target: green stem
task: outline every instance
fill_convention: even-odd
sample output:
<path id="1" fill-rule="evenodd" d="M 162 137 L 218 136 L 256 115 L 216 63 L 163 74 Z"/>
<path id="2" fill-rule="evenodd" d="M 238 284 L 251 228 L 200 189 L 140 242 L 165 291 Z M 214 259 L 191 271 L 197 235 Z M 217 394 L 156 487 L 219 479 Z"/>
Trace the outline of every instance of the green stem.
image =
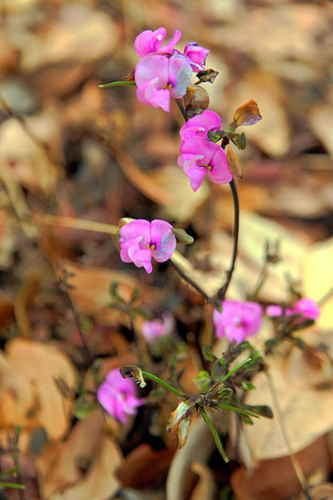
<path id="1" fill-rule="evenodd" d="M 134 86 L 136 85 L 135 81 L 114 81 L 112 82 L 101 83 L 97 86 L 100 88 L 110 88 L 115 87 L 130 86 Z"/>
<path id="2" fill-rule="evenodd" d="M 224 403 L 219 403 L 218 406 L 218 408 L 233 412 L 246 416 L 259 417 L 260 415 L 250 410 L 247 410 L 243 409 Z"/>
<path id="3" fill-rule="evenodd" d="M 210 431 L 213 437 L 216 446 L 219 451 L 225 462 L 229 462 L 229 458 L 226 454 L 218 432 L 208 413 L 207 413 L 205 409 L 200 409 L 200 413 L 203 419 Z"/>
<path id="4" fill-rule="evenodd" d="M 172 392 L 178 396 L 183 398 L 187 395 L 182 391 L 178 389 L 174 386 L 165 381 L 152 373 L 149 372 L 144 370 L 141 370 L 142 375 L 143 377 L 153 381 L 171 392 Z"/>
<path id="5" fill-rule="evenodd" d="M 221 383 L 226 381 L 227 380 L 235 373 L 240 369 L 247 365 L 252 363 L 253 361 L 253 359 L 249 358 L 244 361 L 240 363 L 231 369 L 226 375 L 219 379 L 219 380 Z"/>

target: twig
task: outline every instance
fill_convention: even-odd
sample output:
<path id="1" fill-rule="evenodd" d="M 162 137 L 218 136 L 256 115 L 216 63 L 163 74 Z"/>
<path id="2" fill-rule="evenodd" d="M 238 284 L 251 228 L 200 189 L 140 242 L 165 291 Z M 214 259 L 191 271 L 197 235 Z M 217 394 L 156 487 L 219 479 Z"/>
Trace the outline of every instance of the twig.
<path id="1" fill-rule="evenodd" d="M 232 279 L 235 268 L 238 252 L 239 233 L 240 211 L 239 200 L 237 188 L 236 184 L 234 180 L 229 183 L 232 195 L 234 210 L 234 218 L 233 241 L 233 248 L 230 267 L 227 273 L 227 277 L 226 281 L 223 285 L 218 291 L 216 295 L 217 301 L 223 301 L 225 297 Z"/>
<path id="2" fill-rule="evenodd" d="M 75 229 L 79 229 L 113 235 L 116 235 L 118 231 L 118 227 L 115 225 L 107 224 L 94 221 L 76 218 L 60 216 L 52 215 L 35 214 L 34 218 L 37 224 L 50 225 L 70 228 Z"/>
<path id="3" fill-rule="evenodd" d="M 191 276 L 189 272 L 192 266 L 187 259 L 177 252 L 175 252 L 172 256 L 170 261 L 173 266 L 180 276 L 198 292 L 204 297 L 207 302 L 210 302 L 211 298 L 196 280 Z"/>

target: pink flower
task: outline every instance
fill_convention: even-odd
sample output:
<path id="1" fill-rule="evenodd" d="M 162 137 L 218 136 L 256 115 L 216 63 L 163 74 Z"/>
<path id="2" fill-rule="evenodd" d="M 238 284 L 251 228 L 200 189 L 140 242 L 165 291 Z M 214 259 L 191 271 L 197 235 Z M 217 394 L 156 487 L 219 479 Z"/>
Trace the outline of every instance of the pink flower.
<path id="1" fill-rule="evenodd" d="M 178 53 L 174 53 L 171 57 L 153 54 L 145 56 L 137 65 L 135 71 L 135 77 L 137 97 L 143 103 L 152 105 L 154 107 L 161 107 L 164 111 L 169 112 L 170 108 L 170 97 L 179 98 L 185 95 L 187 88 L 190 84 L 192 71 L 189 63 L 186 57 Z"/>
<path id="2" fill-rule="evenodd" d="M 320 313 L 320 310 L 316 302 L 309 298 L 304 298 L 296 302 L 296 303 L 293 308 L 294 313 L 302 315 L 305 318 L 315 320 L 319 317 Z"/>
<path id="3" fill-rule="evenodd" d="M 303 298 L 296 302 L 293 307 L 284 309 L 278 305 L 271 305 L 266 308 L 266 314 L 271 317 L 288 316 L 294 315 L 296 314 L 300 316 L 305 319 L 316 320 L 320 314 L 320 310 L 316 302 L 309 298 Z"/>
<path id="4" fill-rule="evenodd" d="M 180 40 L 182 35 L 181 31 L 177 30 L 174 32 L 173 36 L 169 42 L 163 46 L 162 45 L 167 35 L 167 31 L 164 27 L 160 27 L 154 31 L 148 30 L 144 31 L 137 36 L 134 43 L 134 47 L 139 57 L 143 57 L 149 54 L 161 54 L 172 55 L 175 46 Z"/>
<path id="5" fill-rule="evenodd" d="M 132 262 L 138 267 L 144 267 L 147 273 L 152 273 L 152 257 L 158 262 L 164 262 L 168 260 L 176 249 L 176 239 L 171 224 L 165 221 L 156 219 L 150 222 L 143 219 L 139 219 L 130 222 L 120 228 L 120 257 L 122 261 L 127 263 Z"/>
<path id="6" fill-rule="evenodd" d="M 208 133 L 219 130 L 223 124 L 218 114 L 213 111 L 207 110 L 187 121 L 182 127 L 180 131 L 181 140 L 180 153 L 178 160 L 178 165 L 183 169 L 185 174 L 189 177 L 192 189 L 195 191 L 199 189 L 206 176 L 213 182 L 219 184 L 229 183 L 232 179 L 232 174 L 228 166 L 226 154 L 220 146 L 209 140 Z"/>
<path id="7" fill-rule="evenodd" d="M 174 327 L 174 317 L 170 314 L 164 314 L 161 319 L 157 319 L 150 321 L 143 321 L 142 331 L 145 338 L 148 342 L 154 341 L 156 339 L 162 336 L 170 335 Z"/>
<path id="8" fill-rule="evenodd" d="M 227 337 L 230 342 L 241 343 L 247 338 L 256 334 L 261 327 L 262 313 L 262 308 L 258 303 L 252 302 L 224 301 L 222 303 L 223 310 L 220 312 L 215 309 L 213 315 L 213 321 L 216 331 L 216 335 L 218 338 Z"/>
<path id="9" fill-rule="evenodd" d="M 189 58 L 191 62 L 191 66 L 193 71 L 200 71 L 204 70 L 207 56 L 208 56 L 209 50 L 199 45 L 195 42 L 187 43 L 184 49 L 184 55 Z"/>
<path id="10" fill-rule="evenodd" d="M 136 387 L 133 380 L 123 378 L 119 369 L 114 369 L 108 373 L 104 382 L 99 387 L 97 391 L 97 398 L 102 407 L 113 417 L 121 422 L 126 423 L 128 419 L 126 415 L 134 415 L 138 406 L 144 404 L 144 400 L 136 398 Z"/>

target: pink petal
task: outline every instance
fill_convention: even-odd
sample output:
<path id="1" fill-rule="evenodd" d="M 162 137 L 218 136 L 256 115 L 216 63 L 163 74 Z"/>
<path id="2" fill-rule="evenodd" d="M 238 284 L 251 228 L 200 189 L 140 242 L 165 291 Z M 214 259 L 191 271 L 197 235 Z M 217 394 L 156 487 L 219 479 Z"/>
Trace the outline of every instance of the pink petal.
<path id="1" fill-rule="evenodd" d="M 161 45 L 167 34 L 167 30 L 163 27 L 161 27 L 154 31 L 150 30 L 146 30 L 139 34 L 136 38 L 134 42 L 134 47 L 139 57 L 143 57 L 150 53 L 157 52 Z"/>
<path id="2" fill-rule="evenodd" d="M 227 158 L 225 152 L 221 147 L 216 144 L 212 143 L 212 145 L 216 147 L 216 151 L 211 160 L 210 164 L 212 167 L 212 169 L 208 171 L 208 178 L 213 182 L 219 184 L 229 183 L 232 179 L 232 174 L 228 166 Z"/>
<path id="3" fill-rule="evenodd" d="M 191 82 L 192 71 L 190 66 L 188 62 L 184 56 L 180 54 L 174 54 L 169 60 L 169 69 L 168 82 L 171 83 L 172 87 L 171 93 L 173 97 L 178 98 L 183 97 L 186 93 L 187 89 Z"/>
<path id="4" fill-rule="evenodd" d="M 158 50 L 159 53 L 162 54 L 172 54 L 174 48 L 180 40 L 182 36 L 182 32 L 179 30 L 175 30 L 172 37 L 169 42 Z"/>
<path id="5" fill-rule="evenodd" d="M 141 59 L 136 66 L 135 73 L 135 80 L 138 87 L 149 83 L 156 78 L 160 89 L 167 85 L 168 81 L 169 73 L 169 61 L 168 57 L 161 55 L 148 55 Z"/>
<path id="6" fill-rule="evenodd" d="M 184 129 L 193 127 L 206 130 L 206 132 L 221 129 L 222 127 L 222 121 L 219 115 L 215 112 L 211 110 L 206 110 L 201 113 L 188 120 L 182 128 Z"/>
<path id="7" fill-rule="evenodd" d="M 156 246 L 156 249 L 153 249 L 152 252 L 154 259 L 158 262 L 164 262 L 168 260 L 176 249 L 176 238 L 173 232 L 173 228 L 168 222 L 161 220 L 156 219 L 151 222 L 151 243 Z"/>
<path id="8" fill-rule="evenodd" d="M 315 320 L 319 317 L 320 313 L 320 310 L 316 302 L 309 298 L 304 298 L 300 300 L 294 305 L 293 311 L 297 313 L 301 314 L 306 318 Z"/>
<path id="9" fill-rule="evenodd" d="M 150 223 L 143 219 L 137 219 L 126 224 L 121 227 L 120 232 L 120 240 L 125 242 L 134 239 L 141 238 L 144 243 L 148 245 L 150 244 Z"/>
<path id="10" fill-rule="evenodd" d="M 186 44 L 184 48 L 184 54 L 191 60 L 191 64 L 193 71 L 199 71 L 204 69 L 207 56 L 208 56 L 209 50 L 201 46 L 194 42 Z"/>
<path id="11" fill-rule="evenodd" d="M 266 307 L 266 314 L 271 317 L 278 317 L 283 315 L 283 310 L 281 306 L 277 305 L 271 305 Z"/>
<path id="12" fill-rule="evenodd" d="M 181 154 L 178 158 L 178 165 L 183 168 L 184 172 L 188 177 L 193 191 L 197 191 L 200 187 L 204 179 L 207 174 L 207 169 L 204 167 L 198 165 L 198 162 L 201 162 L 203 157 L 202 155 L 194 154 Z"/>
<path id="13" fill-rule="evenodd" d="M 154 107 L 160 107 L 166 112 L 170 111 L 170 89 L 164 89 L 155 88 L 154 86 L 156 82 L 152 81 L 151 83 L 137 88 L 137 96 L 140 101 L 146 104 L 150 104 Z"/>

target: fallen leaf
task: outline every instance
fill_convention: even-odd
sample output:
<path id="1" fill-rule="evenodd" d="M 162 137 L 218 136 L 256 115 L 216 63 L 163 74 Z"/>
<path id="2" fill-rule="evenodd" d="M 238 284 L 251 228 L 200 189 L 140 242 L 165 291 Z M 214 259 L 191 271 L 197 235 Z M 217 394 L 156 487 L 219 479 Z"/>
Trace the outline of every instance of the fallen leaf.
<path id="1" fill-rule="evenodd" d="M 115 470 L 122 463 L 122 457 L 118 446 L 107 434 L 105 427 L 105 419 L 102 411 L 97 410 L 85 418 L 78 422 L 65 442 L 54 442 L 49 444 L 37 461 L 38 472 L 43 498 L 55 500 L 61 499 L 70 500 L 104 500 L 112 496 L 120 486 L 114 474 Z"/>
<path id="2" fill-rule="evenodd" d="M 68 429 L 72 402 L 71 391 L 75 390 L 77 378 L 76 371 L 65 355 L 54 346 L 34 341 L 18 338 L 8 342 L 5 351 L 5 356 L 1 356 L 0 413 L 0 428 L 11 428 L 19 425 L 28 429 L 43 427 L 47 433 L 50 439 L 60 439 Z M 65 396 L 57 385 L 58 380 L 70 390 Z"/>
<path id="3" fill-rule="evenodd" d="M 26 119 L 26 125 L 33 135 L 33 136 L 28 133 L 16 119 L 10 119 L 1 125 L 0 130 L 0 168 L 6 170 L 6 174 L 12 176 L 15 181 L 33 191 L 45 193 L 53 192 L 61 170 L 50 159 L 49 155 L 42 144 L 47 144 L 54 141 L 57 136 L 56 126 L 56 122 L 52 116 L 40 116 Z"/>
<path id="4" fill-rule="evenodd" d="M 243 467 L 238 468 L 233 474 L 231 478 L 232 487 L 236 495 L 237 500 L 279 500 L 286 500 L 299 493 L 300 489 L 300 485 L 291 462 L 290 457 L 282 457 L 274 460 L 264 460 L 259 463 L 253 472 L 249 472 Z M 321 469 L 324 476 L 328 475 L 330 468 L 330 456 L 328 450 L 326 437 L 322 436 L 304 449 L 296 454 L 296 458 L 300 465 L 305 476 L 308 477 L 317 469 Z"/>
<path id="5" fill-rule="evenodd" d="M 333 415 L 331 410 L 333 403 L 333 394 L 331 390 L 318 390 L 315 386 L 326 380 L 325 367 L 321 369 L 311 364 L 303 351 L 293 347 L 287 359 L 272 357 L 267 358 L 271 383 L 269 383 L 265 373 L 259 373 L 254 379 L 255 390 L 251 391 L 247 398 L 247 403 L 252 405 L 265 404 L 273 408 L 274 420 L 262 419 L 256 420 L 252 426 L 244 426 L 245 441 L 249 447 L 254 461 L 269 459 L 289 455 L 289 451 L 282 433 L 279 415 L 271 390 L 272 383 L 278 401 L 282 420 L 293 452 L 297 452 L 309 445 L 316 439 L 326 433 L 333 425 Z"/>
<path id="6" fill-rule="evenodd" d="M 131 452 L 129 454 L 118 469 L 116 475 L 124 487 L 138 489 L 151 488 L 159 484 L 166 474 L 175 451 L 171 449 L 153 450 L 149 444 L 141 444 Z"/>

